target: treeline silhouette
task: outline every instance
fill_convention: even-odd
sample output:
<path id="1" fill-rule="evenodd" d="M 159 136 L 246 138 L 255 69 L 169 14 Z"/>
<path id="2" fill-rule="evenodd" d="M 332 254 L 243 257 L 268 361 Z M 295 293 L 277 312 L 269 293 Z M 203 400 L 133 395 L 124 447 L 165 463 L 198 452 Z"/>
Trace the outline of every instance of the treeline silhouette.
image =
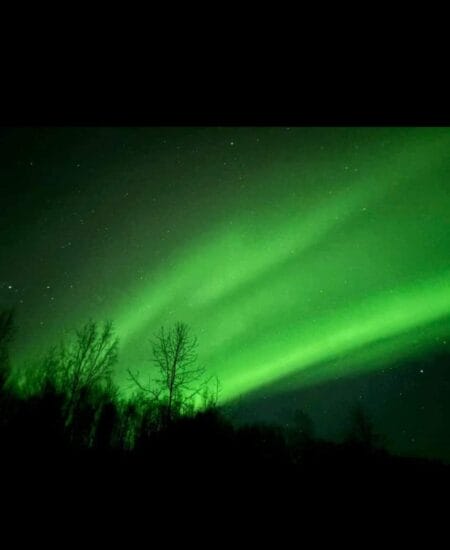
<path id="1" fill-rule="evenodd" d="M 169 330 L 161 329 L 151 346 L 154 364 L 146 375 L 128 370 L 129 379 L 134 389 L 129 395 L 124 395 L 113 381 L 112 375 L 118 355 L 118 342 L 111 323 L 88 322 L 63 343 L 49 350 L 47 354 L 22 368 L 13 368 L 9 350 L 16 332 L 13 311 L 5 310 L 0 313 L 0 435 L 2 470 L 29 480 L 60 480 L 67 490 L 68 483 L 75 490 L 79 482 L 124 489 L 168 483 L 186 483 L 203 477 L 216 488 L 237 477 L 249 483 L 288 487 L 293 490 L 318 483 L 368 480 L 410 478 L 424 473 L 426 477 L 447 475 L 448 468 L 438 462 L 392 456 L 383 446 L 383 438 L 378 434 L 364 409 L 357 405 L 350 413 L 350 429 L 340 444 L 316 438 L 311 418 L 301 410 L 294 411 L 288 427 L 258 424 L 237 426 L 220 406 L 220 381 L 207 376 L 206 370 L 197 364 L 197 342 L 186 325 L 179 323 Z"/>

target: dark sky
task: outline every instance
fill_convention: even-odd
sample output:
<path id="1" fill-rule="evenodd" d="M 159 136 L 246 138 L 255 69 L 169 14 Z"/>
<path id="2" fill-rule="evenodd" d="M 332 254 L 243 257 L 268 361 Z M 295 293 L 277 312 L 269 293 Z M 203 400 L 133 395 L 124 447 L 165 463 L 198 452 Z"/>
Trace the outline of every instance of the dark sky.
<path id="1" fill-rule="evenodd" d="M 344 427 L 346 410 L 356 401 L 363 402 L 396 451 L 450 458 L 449 437 L 450 405 L 446 358 L 429 359 L 446 352 L 450 316 L 450 129 L 442 128 L 80 128 L 2 128 L 0 135 L 0 303 L 16 306 L 19 331 L 14 352 L 16 363 L 24 364 L 89 318 L 114 320 L 122 345 L 116 379 L 126 392 L 125 369 L 128 365 L 143 372 L 150 368 L 149 339 L 161 324 L 186 321 L 198 336 L 201 362 L 222 380 L 224 404 L 241 398 L 254 416 L 286 422 L 293 407 L 308 409 L 322 434 L 335 437 Z"/>

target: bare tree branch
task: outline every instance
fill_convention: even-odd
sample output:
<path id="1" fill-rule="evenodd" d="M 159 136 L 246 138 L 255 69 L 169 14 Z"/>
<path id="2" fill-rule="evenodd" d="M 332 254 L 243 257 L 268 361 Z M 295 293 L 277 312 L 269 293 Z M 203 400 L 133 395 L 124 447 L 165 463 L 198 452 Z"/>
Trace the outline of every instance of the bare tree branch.
<path id="1" fill-rule="evenodd" d="M 183 323 L 177 323 L 168 330 L 162 326 L 152 343 L 153 361 L 159 372 L 159 378 L 153 380 L 153 385 L 146 386 L 141 383 L 137 375 L 128 371 L 130 380 L 141 390 L 158 397 L 163 396 L 166 402 L 167 416 L 167 421 L 171 422 L 172 416 L 189 403 L 202 391 L 209 380 L 204 380 L 205 371 L 203 367 L 196 366 L 198 341 L 195 337 L 191 335 L 188 326 Z"/>

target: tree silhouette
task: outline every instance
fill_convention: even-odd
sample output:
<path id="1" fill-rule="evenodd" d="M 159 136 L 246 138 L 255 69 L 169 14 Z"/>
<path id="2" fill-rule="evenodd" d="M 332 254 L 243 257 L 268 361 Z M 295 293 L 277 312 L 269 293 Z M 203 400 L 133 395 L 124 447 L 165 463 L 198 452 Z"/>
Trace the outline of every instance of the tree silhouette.
<path id="1" fill-rule="evenodd" d="M 347 436 L 347 440 L 349 443 L 356 444 L 368 449 L 374 449 L 382 443 L 382 438 L 375 430 L 374 425 L 367 412 L 362 405 L 358 403 L 350 410 L 350 428 Z"/>
<path id="2" fill-rule="evenodd" d="M 216 375 L 209 380 L 214 380 L 212 389 L 209 385 L 204 385 L 203 389 L 201 392 L 202 406 L 203 410 L 211 410 L 217 407 L 220 396 L 222 389 L 220 380 Z"/>
<path id="3" fill-rule="evenodd" d="M 193 398 L 203 390 L 209 381 L 204 380 L 205 368 L 196 366 L 197 360 L 197 349 L 198 345 L 197 338 L 191 335 L 187 325 L 180 322 L 167 331 L 163 326 L 152 344 L 153 360 L 159 372 L 160 377 L 149 381 L 147 387 L 139 382 L 139 374 L 134 374 L 128 369 L 130 379 L 143 391 L 151 394 L 158 402 L 163 401 L 164 405 L 164 417 L 167 422 L 171 422 L 175 414 L 178 414 L 192 403 Z"/>
<path id="4" fill-rule="evenodd" d="M 9 366 L 9 347 L 13 339 L 15 331 L 14 322 L 14 315 L 13 310 L 9 309 L 0 311 L 0 390 L 4 385 L 8 376 Z"/>
<path id="5" fill-rule="evenodd" d="M 57 390 L 66 393 L 66 424 L 68 425 L 72 422 L 76 410 L 81 407 L 81 402 L 89 398 L 89 394 L 99 386 L 108 386 L 111 382 L 112 368 L 117 360 L 118 339 L 114 335 L 112 322 L 105 322 L 100 328 L 95 321 L 89 321 L 80 329 L 75 331 L 75 337 L 68 343 L 63 343 L 57 348 L 53 348 L 44 360 L 43 366 L 45 383 L 52 383 Z"/>
<path id="6" fill-rule="evenodd" d="M 0 311 L 0 444 L 4 447 L 6 433 L 12 410 L 17 405 L 16 401 L 11 399 L 11 395 L 6 388 L 6 384 L 10 376 L 9 347 L 13 339 L 15 333 L 14 318 L 13 310 L 9 309 Z"/>

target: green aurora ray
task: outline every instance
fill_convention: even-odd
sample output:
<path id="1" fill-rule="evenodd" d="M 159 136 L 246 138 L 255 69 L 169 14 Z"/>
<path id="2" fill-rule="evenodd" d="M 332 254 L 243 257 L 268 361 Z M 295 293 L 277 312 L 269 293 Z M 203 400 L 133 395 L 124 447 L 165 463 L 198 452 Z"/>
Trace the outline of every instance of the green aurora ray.
<path id="1" fill-rule="evenodd" d="M 337 153 L 307 158 L 277 158 L 277 154 L 259 170 L 254 168 L 241 195 L 228 198 L 222 208 L 215 205 L 206 225 L 192 231 L 187 228 L 181 245 L 170 251 L 164 264 L 149 263 L 144 281 L 129 281 L 126 292 L 107 307 L 95 308 L 95 317 L 108 316 L 114 320 L 121 340 L 121 360 L 117 376 L 125 385 L 125 368 L 129 366 L 147 375 L 150 364 L 149 339 L 159 327 L 181 320 L 189 324 L 199 340 L 199 358 L 211 374 L 217 374 L 222 382 L 224 402 L 256 389 L 285 380 L 294 385 L 313 384 L 339 376 L 357 374 L 405 356 L 419 354 L 449 337 L 450 317 L 450 129 L 375 129 L 365 128 L 354 132 L 372 138 L 342 161 Z M 72 320 L 83 317 L 85 310 L 73 304 Z M 340 129 L 319 129 L 339 140 Z M 235 129 L 236 143 L 245 129 Z M 113 273 L 115 259 L 108 259 L 108 267 Z M 94 265 L 86 265 L 86 273 L 95 272 Z M 302 128 L 290 130 L 302 134 Z"/>

